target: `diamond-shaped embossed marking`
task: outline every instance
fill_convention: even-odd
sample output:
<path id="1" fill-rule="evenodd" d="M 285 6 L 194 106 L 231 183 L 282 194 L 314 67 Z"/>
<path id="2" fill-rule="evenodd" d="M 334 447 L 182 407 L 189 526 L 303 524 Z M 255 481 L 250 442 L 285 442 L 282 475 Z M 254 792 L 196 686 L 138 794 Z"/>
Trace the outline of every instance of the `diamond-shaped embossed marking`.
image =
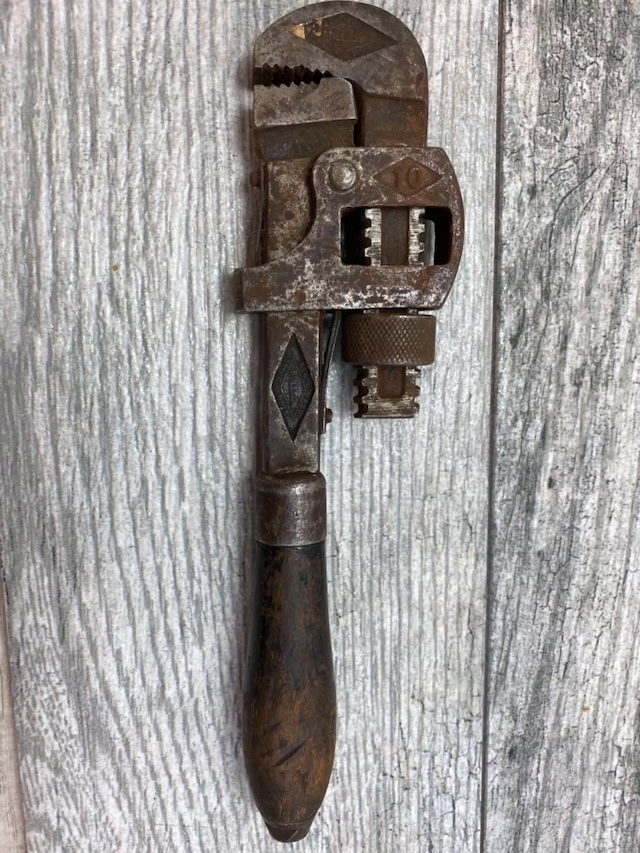
<path id="1" fill-rule="evenodd" d="M 292 441 L 295 441 L 299 429 L 306 412 L 313 398 L 315 391 L 313 379 L 296 336 L 292 334 L 281 361 L 276 371 L 272 384 L 273 393 Z"/>
<path id="2" fill-rule="evenodd" d="M 327 53 L 342 61 L 349 61 L 397 44 L 394 39 L 358 18 L 348 13 L 339 13 L 291 27 L 292 34 L 307 41 Z"/>
<path id="3" fill-rule="evenodd" d="M 434 184 L 441 179 L 441 175 L 410 157 L 404 157 L 403 159 L 389 166 L 374 176 L 377 181 L 404 196 L 410 196 Z"/>

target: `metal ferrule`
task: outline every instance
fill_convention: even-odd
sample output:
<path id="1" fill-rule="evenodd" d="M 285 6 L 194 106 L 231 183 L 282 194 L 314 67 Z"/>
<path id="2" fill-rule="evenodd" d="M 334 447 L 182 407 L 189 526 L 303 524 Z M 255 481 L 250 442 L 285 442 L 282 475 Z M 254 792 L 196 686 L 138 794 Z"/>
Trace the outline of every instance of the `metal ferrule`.
<path id="1" fill-rule="evenodd" d="M 300 546 L 313 544 L 322 541 L 326 538 L 326 484 L 324 476 L 320 473 L 303 472 L 274 475 L 259 474 L 256 483 L 256 537 L 259 542 L 270 545 L 283 546 Z"/>

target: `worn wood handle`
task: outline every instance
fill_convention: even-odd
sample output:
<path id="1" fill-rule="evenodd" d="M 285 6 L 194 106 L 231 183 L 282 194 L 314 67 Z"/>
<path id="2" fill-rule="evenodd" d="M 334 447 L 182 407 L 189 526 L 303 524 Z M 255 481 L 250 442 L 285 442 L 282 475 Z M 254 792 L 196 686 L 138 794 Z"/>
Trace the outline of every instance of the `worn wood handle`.
<path id="1" fill-rule="evenodd" d="M 278 841 L 293 842 L 305 837 L 322 802 L 330 777 L 335 749 L 336 703 L 328 614 L 324 542 L 300 546 L 280 546 L 257 543 L 255 583 L 245 690 L 244 751 L 247 770 L 255 799 L 270 832 Z"/>

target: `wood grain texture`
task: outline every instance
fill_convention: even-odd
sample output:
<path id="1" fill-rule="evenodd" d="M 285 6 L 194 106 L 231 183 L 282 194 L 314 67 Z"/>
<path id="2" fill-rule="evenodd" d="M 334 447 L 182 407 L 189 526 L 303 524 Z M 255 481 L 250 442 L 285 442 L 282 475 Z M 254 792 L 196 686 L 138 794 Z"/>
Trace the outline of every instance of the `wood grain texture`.
<path id="1" fill-rule="evenodd" d="M 26 844 L 14 718 L 9 660 L 7 644 L 4 593 L 0 597 L 0 852 L 5 853 L 26 853 Z"/>
<path id="2" fill-rule="evenodd" d="M 250 53 L 255 36 L 298 1 L 173 0 L 169 3 L 8 0 L 0 23 L 1 183 L 0 472 L 5 489 L 0 500 L 0 539 L 7 585 L 9 634 L 29 848 L 30 852 L 275 851 L 252 801 L 241 758 L 240 723 L 251 547 L 249 483 L 253 466 L 252 324 L 234 311 L 232 270 L 245 261 L 248 232 Z M 336 767 L 323 809 L 301 850 L 470 853 L 479 849 L 489 392 L 492 290 L 497 18 L 496 1 L 409 2 L 384 2 L 412 28 L 426 51 L 431 87 L 430 141 L 448 150 L 463 188 L 468 224 L 464 263 L 451 298 L 440 314 L 436 363 L 423 377 L 422 412 L 414 423 L 360 423 L 351 419 L 351 369 L 338 367 L 328 389 L 335 416 L 325 446 L 323 469 L 329 485 L 328 571 L 339 719 Z"/>
<path id="3" fill-rule="evenodd" d="M 532 4 L 512 0 L 505 5 L 505 57 L 501 232 L 493 530 L 493 609 L 488 756 L 487 852 L 630 853 L 638 849 L 640 830 L 640 572 L 639 496 L 640 364 L 638 353 L 640 182 L 640 9 L 628 1 Z"/>

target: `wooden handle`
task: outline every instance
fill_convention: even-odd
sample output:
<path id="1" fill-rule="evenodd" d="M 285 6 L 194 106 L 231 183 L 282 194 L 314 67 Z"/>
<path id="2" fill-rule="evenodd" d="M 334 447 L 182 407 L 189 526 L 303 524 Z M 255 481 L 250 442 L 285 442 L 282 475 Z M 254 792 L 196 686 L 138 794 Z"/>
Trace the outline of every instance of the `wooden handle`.
<path id="1" fill-rule="evenodd" d="M 306 835 L 323 799 L 331 773 L 335 748 L 336 702 L 328 614 L 324 541 L 313 544 L 293 546 L 257 544 L 255 585 L 245 689 L 244 748 L 246 766 L 255 799 L 270 832 L 278 841 L 297 841 Z"/>

